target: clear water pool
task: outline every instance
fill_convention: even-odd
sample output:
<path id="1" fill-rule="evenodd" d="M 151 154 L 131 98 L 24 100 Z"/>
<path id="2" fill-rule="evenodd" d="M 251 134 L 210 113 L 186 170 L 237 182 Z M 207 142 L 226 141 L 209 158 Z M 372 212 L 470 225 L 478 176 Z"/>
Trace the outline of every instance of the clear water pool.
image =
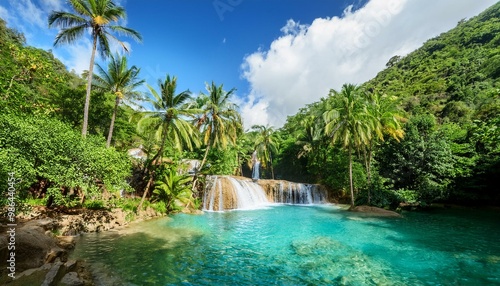
<path id="1" fill-rule="evenodd" d="M 200 215 L 175 215 L 168 219 L 161 219 L 140 223 L 123 231 L 82 235 L 72 256 L 84 259 L 91 264 L 103 285 L 346 285 L 500 285 L 500 216 L 498 211 L 454 210 L 437 210 L 430 212 L 406 212 L 403 218 L 376 218 L 349 212 L 337 206 L 289 206 L 285 205 L 250 211 L 211 212 Z"/>

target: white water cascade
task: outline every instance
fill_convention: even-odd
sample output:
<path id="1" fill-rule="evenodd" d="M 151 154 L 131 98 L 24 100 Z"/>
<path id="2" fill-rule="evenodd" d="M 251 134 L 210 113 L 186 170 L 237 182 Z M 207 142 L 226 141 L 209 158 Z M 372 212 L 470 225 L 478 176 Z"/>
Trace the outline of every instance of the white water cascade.
<path id="1" fill-rule="evenodd" d="M 280 180 L 261 180 L 254 182 L 247 178 L 226 176 L 213 176 L 207 178 L 207 185 L 204 193 L 203 202 L 203 209 L 206 211 L 222 211 L 236 209 L 252 209 L 261 208 L 273 204 L 321 204 L 328 203 L 327 191 L 323 188 L 317 185 L 296 183 Z"/>

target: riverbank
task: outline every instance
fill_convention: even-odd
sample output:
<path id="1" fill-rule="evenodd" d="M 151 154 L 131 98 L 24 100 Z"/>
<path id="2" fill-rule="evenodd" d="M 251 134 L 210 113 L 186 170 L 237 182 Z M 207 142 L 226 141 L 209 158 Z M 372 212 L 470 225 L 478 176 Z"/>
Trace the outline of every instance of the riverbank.
<path id="1" fill-rule="evenodd" d="M 8 226 L 6 221 L 0 221 L 0 253 L 1 261 L 10 261 L 8 267 L 0 267 L 0 284 L 15 285 L 94 285 L 92 274 L 91 274 L 83 261 L 68 260 L 69 254 L 75 245 L 75 237 L 81 233 L 99 232 L 122 228 L 134 222 L 160 217 L 165 215 L 149 208 L 138 214 L 120 209 L 102 210 L 76 209 L 50 209 L 43 207 L 34 207 L 29 213 L 21 214 L 16 218 L 16 227 Z M 8 230 L 12 230 L 13 236 L 9 234 Z"/>

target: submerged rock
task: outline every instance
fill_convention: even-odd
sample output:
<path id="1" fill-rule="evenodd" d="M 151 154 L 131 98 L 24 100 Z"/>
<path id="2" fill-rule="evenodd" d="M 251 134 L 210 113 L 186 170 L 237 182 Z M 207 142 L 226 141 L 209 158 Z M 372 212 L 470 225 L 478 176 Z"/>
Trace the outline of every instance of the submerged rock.
<path id="1" fill-rule="evenodd" d="M 84 282 L 79 277 L 77 273 L 75 272 L 69 272 L 62 278 L 59 284 L 59 285 L 64 286 L 77 286 L 84 285 Z"/>
<path id="2" fill-rule="evenodd" d="M 363 206 L 357 206 L 349 208 L 349 211 L 363 213 L 375 216 L 386 217 L 400 217 L 402 216 L 398 213 L 393 211 L 387 210 L 384 209 L 371 206 L 361 205 Z"/>

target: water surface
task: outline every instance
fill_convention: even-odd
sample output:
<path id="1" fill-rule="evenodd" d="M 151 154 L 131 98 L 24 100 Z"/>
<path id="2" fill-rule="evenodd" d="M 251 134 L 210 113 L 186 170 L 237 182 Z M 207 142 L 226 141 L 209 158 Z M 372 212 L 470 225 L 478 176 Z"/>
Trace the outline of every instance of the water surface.
<path id="1" fill-rule="evenodd" d="M 500 212 L 469 210 L 438 210 L 424 213 L 414 212 L 405 213 L 403 218 L 376 218 L 349 212 L 337 206 L 295 206 L 281 205 L 253 211 L 208 212 L 203 215 L 176 214 L 170 218 L 154 220 L 135 225 L 125 231 L 87 234 L 80 237 L 72 257 L 86 259 L 98 274 L 103 285 L 344 285 L 500 285 Z"/>

